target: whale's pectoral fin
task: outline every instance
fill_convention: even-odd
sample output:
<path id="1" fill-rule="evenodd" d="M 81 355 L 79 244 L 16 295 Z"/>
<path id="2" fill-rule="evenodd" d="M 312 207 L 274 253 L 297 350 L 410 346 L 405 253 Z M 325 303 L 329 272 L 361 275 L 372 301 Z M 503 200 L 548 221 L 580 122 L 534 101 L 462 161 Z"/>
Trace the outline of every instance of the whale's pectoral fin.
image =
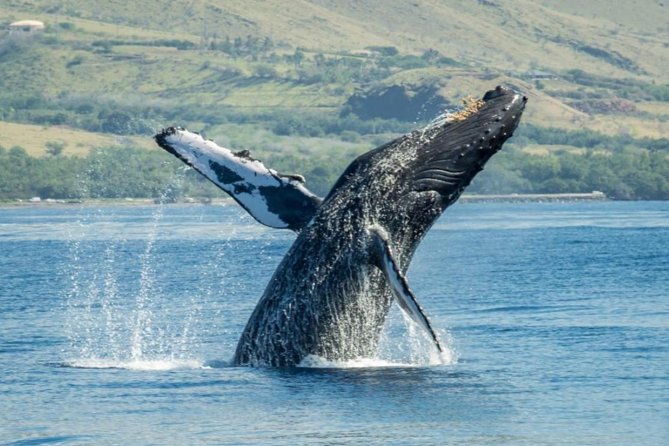
<path id="1" fill-rule="evenodd" d="M 179 128 L 172 127 L 163 130 L 154 137 L 158 145 L 196 170 L 224 191 L 230 195 L 260 223 L 275 228 L 286 228 L 299 231 L 311 220 L 322 200 L 304 186 L 304 177 L 297 175 L 282 175 L 267 167 L 261 162 L 252 158 L 248 150 L 235 152 L 219 146 L 211 140 L 206 140 L 198 134 Z"/>
<path id="2" fill-rule="evenodd" d="M 375 226 L 368 229 L 368 231 L 371 236 L 372 253 L 376 263 L 385 276 L 389 284 L 391 290 L 399 305 L 408 316 L 426 331 L 433 341 L 439 351 L 444 352 L 439 339 L 430 322 L 409 286 L 405 277 L 398 267 L 397 263 L 394 258 L 387 233 L 381 227 Z"/>

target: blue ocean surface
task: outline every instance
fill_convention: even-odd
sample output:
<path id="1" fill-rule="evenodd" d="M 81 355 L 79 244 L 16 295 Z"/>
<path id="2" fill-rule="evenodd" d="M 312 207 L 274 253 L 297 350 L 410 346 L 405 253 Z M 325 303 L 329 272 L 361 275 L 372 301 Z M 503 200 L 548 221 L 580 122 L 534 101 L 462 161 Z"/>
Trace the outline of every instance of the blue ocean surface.
<path id="1" fill-rule="evenodd" d="M 389 316 L 377 357 L 337 364 L 316 358 L 304 367 L 283 369 L 234 367 L 229 364 L 239 335 L 273 271 L 295 237 L 290 232 L 267 229 L 248 218 L 236 206 L 18 207 L 0 210 L 0 443 L 14 445 L 62 444 L 221 445 L 669 445 L 669 202 L 593 202 L 589 203 L 457 204 L 447 211 L 423 241 L 408 272 L 409 281 L 450 351 L 437 362 L 420 331 L 395 308 Z"/>

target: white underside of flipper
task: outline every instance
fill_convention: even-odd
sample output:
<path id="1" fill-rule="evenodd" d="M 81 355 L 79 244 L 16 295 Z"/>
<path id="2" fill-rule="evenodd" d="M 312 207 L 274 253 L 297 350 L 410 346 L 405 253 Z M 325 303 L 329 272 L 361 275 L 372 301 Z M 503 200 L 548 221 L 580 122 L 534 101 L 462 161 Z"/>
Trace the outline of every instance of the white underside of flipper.
<path id="1" fill-rule="evenodd" d="M 235 152 L 218 145 L 213 141 L 204 139 L 201 135 L 178 128 L 170 128 L 155 136 L 158 144 L 195 169 L 223 190 L 229 194 L 257 220 L 261 223 L 274 228 L 284 228 L 299 229 L 299 225 L 294 221 L 300 220 L 302 213 L 307 214 L 312 212 L 321 200 L 303 185 L 299 176 L 282 176 L 272 169 L 267 168 L 262 162 L 252 159 L 247 151 Z M 293 208 L 287 209 L 290 204 Z"/>

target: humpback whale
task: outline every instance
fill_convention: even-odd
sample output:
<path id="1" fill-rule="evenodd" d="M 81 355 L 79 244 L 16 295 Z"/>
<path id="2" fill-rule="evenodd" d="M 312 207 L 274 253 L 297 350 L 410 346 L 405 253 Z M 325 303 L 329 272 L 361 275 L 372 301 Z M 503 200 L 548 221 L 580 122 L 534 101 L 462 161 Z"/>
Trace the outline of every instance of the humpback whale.
<path id="1" fill-rule="evenodd" d="M 478 100 L 472 100 L 466 109 L 437 119 L 425 128 L 413 131 L 360 156 L 349 165 L 323 200 L 307 189 L 302 176 L 281 174 L 252 158 L 247 151 L 233 152 L 182 128 L 167 128 L 154 137 L 158 145 L 195 169 L 231 196 L 259 222 L 271 227 L 291 229 L 297 233 L 296 239 L 274 273 L 240 337 L 233 360 L 238 365 L 267 366 L 297 366 L 306 356 L 315 355 L 330 360 L 345 360 L 374 356 L 385 319 L 393 302 L 397 302 L 403 311 L 429 335 L 436 349 L 443 350 L 438 335 L 410 287 L 406 275 L 413 254 L 428 230 L 447 207 L 454 203 L 465 188 L 516 129 L 527 100 L 512 90 L 499 86 Z"/>

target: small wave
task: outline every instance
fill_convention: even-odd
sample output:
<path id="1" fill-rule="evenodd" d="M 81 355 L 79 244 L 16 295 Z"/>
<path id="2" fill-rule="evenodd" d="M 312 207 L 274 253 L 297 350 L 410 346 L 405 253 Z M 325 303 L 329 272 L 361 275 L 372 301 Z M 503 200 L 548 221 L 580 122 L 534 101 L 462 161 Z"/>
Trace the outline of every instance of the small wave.
<path id="1" fill-rule="evenodd" d="M 41 445 L 55 443 L 61 444 L 62 443 L 69 443 L 74 442 L 78 440 L 90 440 L 91 437 L 87 436 L 75 435 L 64 435 L 62 436 L 48 436 L 44 437 L 36 436 L 32 438 L 28 438 L 15 441 L 6 444 L 9 446 L 26 446 Z"/>
<path id="2" fill-rule="evenodd" d="M 125 361 L 109 359 L 93 358 L 88 359 L 81 359 L 66 361 L 60 365 L 64 367 L 88 369 L 119 369 L 143 371 L 165 371 L 183 369 L 200 369 L 209 368 L 211 367 L 207 364 L 197 360 L 179 359 L 163 359 L 141 360 L 129 360 Z"/>
<path id="3" fill-rule="evenodd" d="M 335 361 L 326 359 L 316 355 L 307 355 L 298 365 L 298 367 L 305 368 L 333 368 L 344 369 L 367 368 L 412 368 L 443 365 L 451 365 L 457 362 L 455 356 L 450 352 L 439 354 L 431 355 L 430 360 L 426 362 L 398 362 L 377 358 L 360 358 L 342 361 Z"/>

